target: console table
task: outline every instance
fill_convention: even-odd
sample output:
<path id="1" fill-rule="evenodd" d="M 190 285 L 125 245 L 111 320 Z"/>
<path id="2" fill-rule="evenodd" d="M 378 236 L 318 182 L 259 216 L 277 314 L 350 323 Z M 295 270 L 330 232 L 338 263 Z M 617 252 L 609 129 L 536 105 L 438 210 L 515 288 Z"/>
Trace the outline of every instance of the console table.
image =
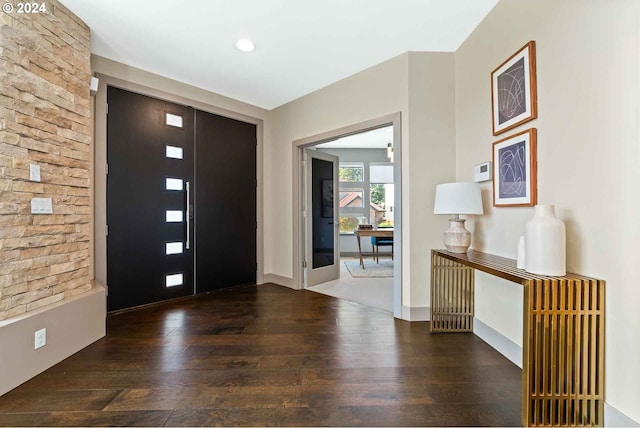
<path id="1" fill-rule="evenodd" d="M 443 250 L 432 250 L 431 271 L 431 332 L 472 332 L 474 312 L 474 269 L 523 285 L 524 291 L 523 310 L 522 405 L 522 422 L 524 426 L 602 426 L 604 414 L 604 363 L 605 281 L 568 273 L 562 277 L 538 276 L 517 268 L 515 260 L 475 251 L 459 254 Z"/>

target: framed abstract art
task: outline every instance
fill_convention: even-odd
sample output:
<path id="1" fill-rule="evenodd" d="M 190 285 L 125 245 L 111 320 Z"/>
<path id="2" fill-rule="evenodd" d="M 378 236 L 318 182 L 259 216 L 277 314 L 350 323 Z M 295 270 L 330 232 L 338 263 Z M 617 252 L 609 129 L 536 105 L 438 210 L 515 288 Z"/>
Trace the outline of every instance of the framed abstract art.
<path id="1" fill-rule="evenodd" d="M 532 128 L 493 143 L 493 205 L 497 207 L 532 206 L 537 203 L 537 160 L 536 156 L 537 148 L 536 144 L 537 132 L 536 128 Z"/>
<path id="2" fill-rule="evenodd" d="M 530 41 L 493 71 L 491 75 L 493 135 L 497 135 L 537 117 L 536 59 L 535 48 L 535 41 Z"/>

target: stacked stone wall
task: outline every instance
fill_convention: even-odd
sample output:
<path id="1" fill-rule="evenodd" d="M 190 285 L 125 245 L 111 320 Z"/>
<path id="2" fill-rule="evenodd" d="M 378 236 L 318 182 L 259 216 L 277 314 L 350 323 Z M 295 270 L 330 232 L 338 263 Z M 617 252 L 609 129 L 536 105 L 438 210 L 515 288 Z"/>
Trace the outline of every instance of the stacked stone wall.
<path id="1" fill-rule="evenodd" d="M 45 2 L 46 11 L 19 14 L 17 9 L 0 12 L 0 321 L 20 315 L 87 291 L 91 288 L 91 265 L 90 261 L 91 229 L 90 163 L 92 135 L 89 84 L 91 75 L 90 62 L 90 30 L 84 23 L 58 2 L 49 0 Z M 31 214 L 32 198 L 52 198 L 53 214 Z M 41 182 L 30 181 L 30 164 L 40 166 Z"/>

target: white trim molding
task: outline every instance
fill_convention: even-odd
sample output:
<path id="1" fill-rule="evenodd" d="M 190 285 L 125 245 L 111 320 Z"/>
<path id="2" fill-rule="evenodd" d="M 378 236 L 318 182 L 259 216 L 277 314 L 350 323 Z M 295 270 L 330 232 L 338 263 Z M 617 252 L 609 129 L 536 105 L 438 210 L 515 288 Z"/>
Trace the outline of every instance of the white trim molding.
<path id="1" fill-rule="evenodd" d="M 635 421 L 624 414 L 609 404 L 605 402 L 604 409 L 604 426 L 609 427 L 640 427 L 640 423 Z"/>
<path id="2" fill-rule="evenodd" d="M 274 274 L 264 274 L 264 278 L 263 282 L 258 284 L 267 283 L 272 283 L 289 288 L 296 289 L 293 283 L 293 279 L 278 275 Z"/>
<path id="3" fill-rule="evenodd" d="M 472 332 L 508 359 L 522 369 L 522 347 L 512 341 L 474 316 L 474 328 Z"/>
<path id="4" fill-rule="evenodd" d="M 430 321 L 430 307 L 409 307 L 402 305 L 402 315 L 401 319 L 408 321 Z"/>

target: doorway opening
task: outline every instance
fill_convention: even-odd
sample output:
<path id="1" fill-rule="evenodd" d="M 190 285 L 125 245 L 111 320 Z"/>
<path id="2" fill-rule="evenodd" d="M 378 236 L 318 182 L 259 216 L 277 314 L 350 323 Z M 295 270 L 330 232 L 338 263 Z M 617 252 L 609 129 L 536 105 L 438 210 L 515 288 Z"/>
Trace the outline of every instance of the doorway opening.
<path id="1" fill-rule="evenodd" d="M 305 288 L 393 312 L 395 317 L 401 318 L 402 296 L 402 224 L 401 147 L 400 114 L 398 113 L 294 142 L 294 161 L 298 170 L 297 178 L 294 182 L 294 195 L 298 198 L 294 202 L 295 218 L 299 226 L 294 230 L 297 261 L 294 266 L 295 288 Z M 313 247 L 313 236 L 309 227 L 318 211 L 314 211 L 308 197 L 310 191 L 309 172 L 312 167 L 308 160 L 310 154 L 319 154 L 337 157 L 339 172 L 335 187 L 335 219 L 338 253 L 336 276 L 319 284 L 308 279 L 313 277 L 313 268 L 308 262 L 313 255 L 308 249 Z"/>

